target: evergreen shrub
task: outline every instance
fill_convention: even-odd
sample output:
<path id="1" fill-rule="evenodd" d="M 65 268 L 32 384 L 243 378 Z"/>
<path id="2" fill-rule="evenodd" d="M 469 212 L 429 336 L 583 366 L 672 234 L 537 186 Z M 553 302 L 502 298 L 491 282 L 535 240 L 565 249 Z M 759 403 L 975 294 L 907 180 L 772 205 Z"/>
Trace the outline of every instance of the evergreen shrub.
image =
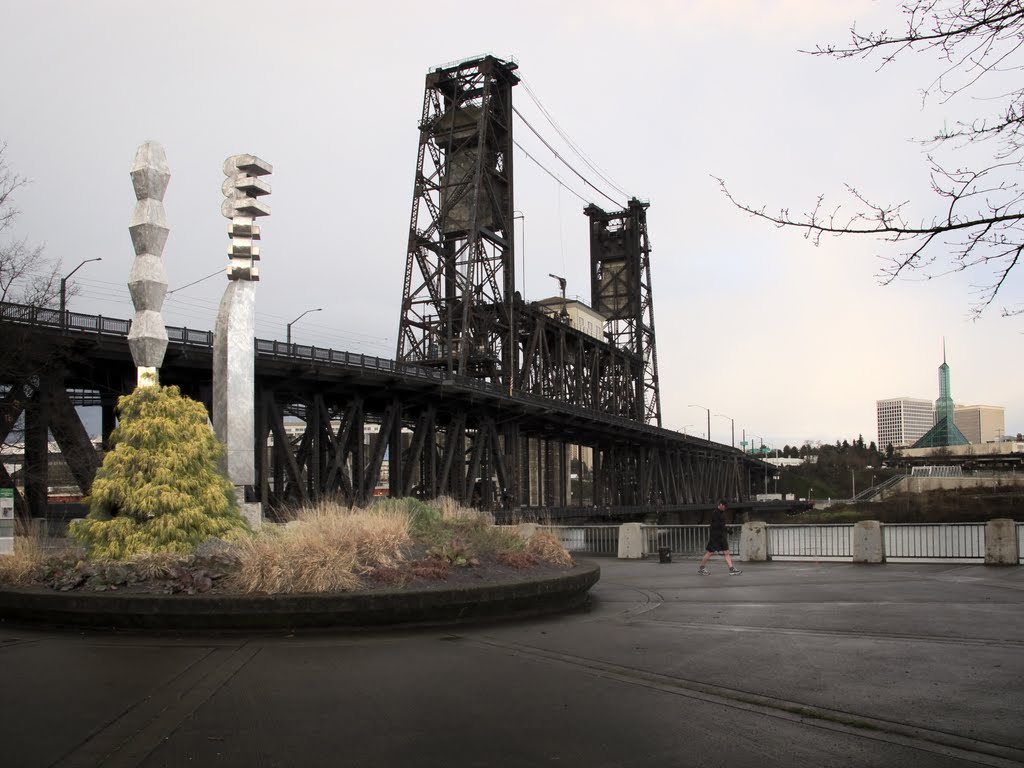
<path id="1" fill-rule="evenodd" d="M 213 536 L 231 540 L 250 530 L 239 509 L 233 486 L 220 467 L 224 450 L 209 425 L 206 410 L 200 403 L 182 396 L 178 387 L 141 386 L 118 400 L 119 422 L 110 438 L 111 450 L 107 453 L 85 501 L 89 508 L 88 517 L 69 526 L 69 537 L 86 548 L 90 558 L 122 560 L 147 552 L 170 552 L 186 554 Z"/>

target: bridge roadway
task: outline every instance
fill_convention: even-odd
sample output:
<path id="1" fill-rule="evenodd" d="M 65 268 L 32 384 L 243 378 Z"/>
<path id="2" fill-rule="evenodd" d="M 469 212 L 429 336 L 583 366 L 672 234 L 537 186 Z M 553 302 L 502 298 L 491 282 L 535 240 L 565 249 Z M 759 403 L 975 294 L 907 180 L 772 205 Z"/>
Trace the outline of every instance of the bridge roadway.
<path id="1" fill-rule="evenodd" d="M 376 357 L 270 340 L 256 340 L 256 404 L 257 444 L 273 446 L 258 453 L 256 496 L 271 508 L 334 494 L 356 501 L 367 499 L 378 485 L 384 458 L 388 454 L 388 488 L 391 495 L 449 496 L 501 512 L 542 508 L 549 516 L 602 517 L 614 509 L 646 510 L 647 516 L 705 508 L 720 497 L 746 501 L 772 467 L 731 447 L 523 391 L 504 391 L 484 381 Z M 27 415 L 26 463 L 38 478 L 43 463 L 31 455 L 44 425 L 56 438 L 84 492 L 99 462 L 82 448 L 84 432 L 71 405 L 100 405 L 105 436 L 113 429 L 116 398 L 134 388 L 136 375 L 126 340 L 131 321 L 16 305 L 1 304 L 0 327 L 7 342 L 0 351 L 0 385 L 4 385 L 4 436 L 20 413 Z M 160 374 L 162 383 L 175 385 L 210 408 L 213 332 L 168 326 L 169 345 Z M 593 473 L 589 490 L 567 481 L 574 465 Z M 29 508 L 46 504 L 42 492 L 25 491 Z M 303 430 L 297 436 L 287 429 L 289 419 Z"/>
<path id="2" fill-rule="evenodd" d="M 800 563 L 748 563 L 739 577 L 728 577 L 720 561 L 712 561 L 710 577 L 697 576 L 695 562 L 602 561 L 590 612 L 505 624 L 365 632 L 159 633 L 67 631 L 0 625 L 0 763 L 21 768 L 204 766 L 411 767 L 474 766 L 592 768 L 711 766 L 754 768 L 1024 766 L 1024 568 L 953 564 L 871 565 Z"/>

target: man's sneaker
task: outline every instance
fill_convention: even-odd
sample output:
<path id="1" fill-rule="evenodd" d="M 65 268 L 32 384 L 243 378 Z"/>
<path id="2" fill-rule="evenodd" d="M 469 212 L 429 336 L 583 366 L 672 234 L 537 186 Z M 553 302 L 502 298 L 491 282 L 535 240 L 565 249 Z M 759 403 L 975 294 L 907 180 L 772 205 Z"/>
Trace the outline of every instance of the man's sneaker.
<path id="1" fill-rule="evenodd" d="M 729 575 L 739 575 L 743 572 L 741 570 L 734 567 L 733 567 L 729 569 Z"/>
<path id="2" fill-rule="evenodd" d="M 698 570 L 698 574 L 706 576 L 710 575 L 709 571 L 705 568 L 701 566 Z"/>

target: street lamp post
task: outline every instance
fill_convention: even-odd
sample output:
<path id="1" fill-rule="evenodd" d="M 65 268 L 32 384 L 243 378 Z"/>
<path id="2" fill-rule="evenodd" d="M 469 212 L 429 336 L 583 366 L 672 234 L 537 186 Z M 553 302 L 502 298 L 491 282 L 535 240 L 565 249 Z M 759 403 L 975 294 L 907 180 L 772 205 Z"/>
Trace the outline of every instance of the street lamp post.
<path id="1" fill-rule="evenodd" d="M 101 256 L 84 260 L 80 263 L 69 273 L 65 276 L 61 278 L 60 285 L 60 306 L 61 328 L 65 330 L 67 325 L 66 314 L 66 288 L 67 280 L 79 269 L 86 263 L 103 260 Z"/>
<path id="2" fill-rule="evenodd" d="M 734 449 L 735 445 L 735 439 L 734 420 L 733 418 L 723 414 L 715 414 L 716 417 L 720 417 L 729 419 L 731 423 L 731 445 Z"/>
<path id="3" fill-rule="evenodd" d="M 294 319 L 294 320 L 287 324 L 286 336 L 287 343 L 290 349 L 291 343 L 291 332 L 292 326 L 308 313 L 322 311 L 322 308 L 316 308 L 307 310 Z"/>
<path id="4" fill-rule="evenodd" d="M 697 404 L 692 404 L 687 407 L 697 407 L 703 409 L 707 412 L 707 440 L 710 441 L 710 422 L 711 414 L 710 410 L 704 406 Z"/>

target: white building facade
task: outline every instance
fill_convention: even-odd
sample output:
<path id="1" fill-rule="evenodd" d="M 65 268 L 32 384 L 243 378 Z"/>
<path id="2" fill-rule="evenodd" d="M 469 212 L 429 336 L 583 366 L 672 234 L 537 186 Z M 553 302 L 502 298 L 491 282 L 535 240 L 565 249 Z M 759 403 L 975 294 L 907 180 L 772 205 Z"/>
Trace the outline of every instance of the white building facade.
<path id="1" fill-rule="evenodd" d="M 912 445 L 929 431 L 934 424 L 934 407 L 932 401 L 915 398 L 901 397 L 876 401 L 878 440 L 878 448 L 884 452 L 890 444 L 896 449 Z"/>

